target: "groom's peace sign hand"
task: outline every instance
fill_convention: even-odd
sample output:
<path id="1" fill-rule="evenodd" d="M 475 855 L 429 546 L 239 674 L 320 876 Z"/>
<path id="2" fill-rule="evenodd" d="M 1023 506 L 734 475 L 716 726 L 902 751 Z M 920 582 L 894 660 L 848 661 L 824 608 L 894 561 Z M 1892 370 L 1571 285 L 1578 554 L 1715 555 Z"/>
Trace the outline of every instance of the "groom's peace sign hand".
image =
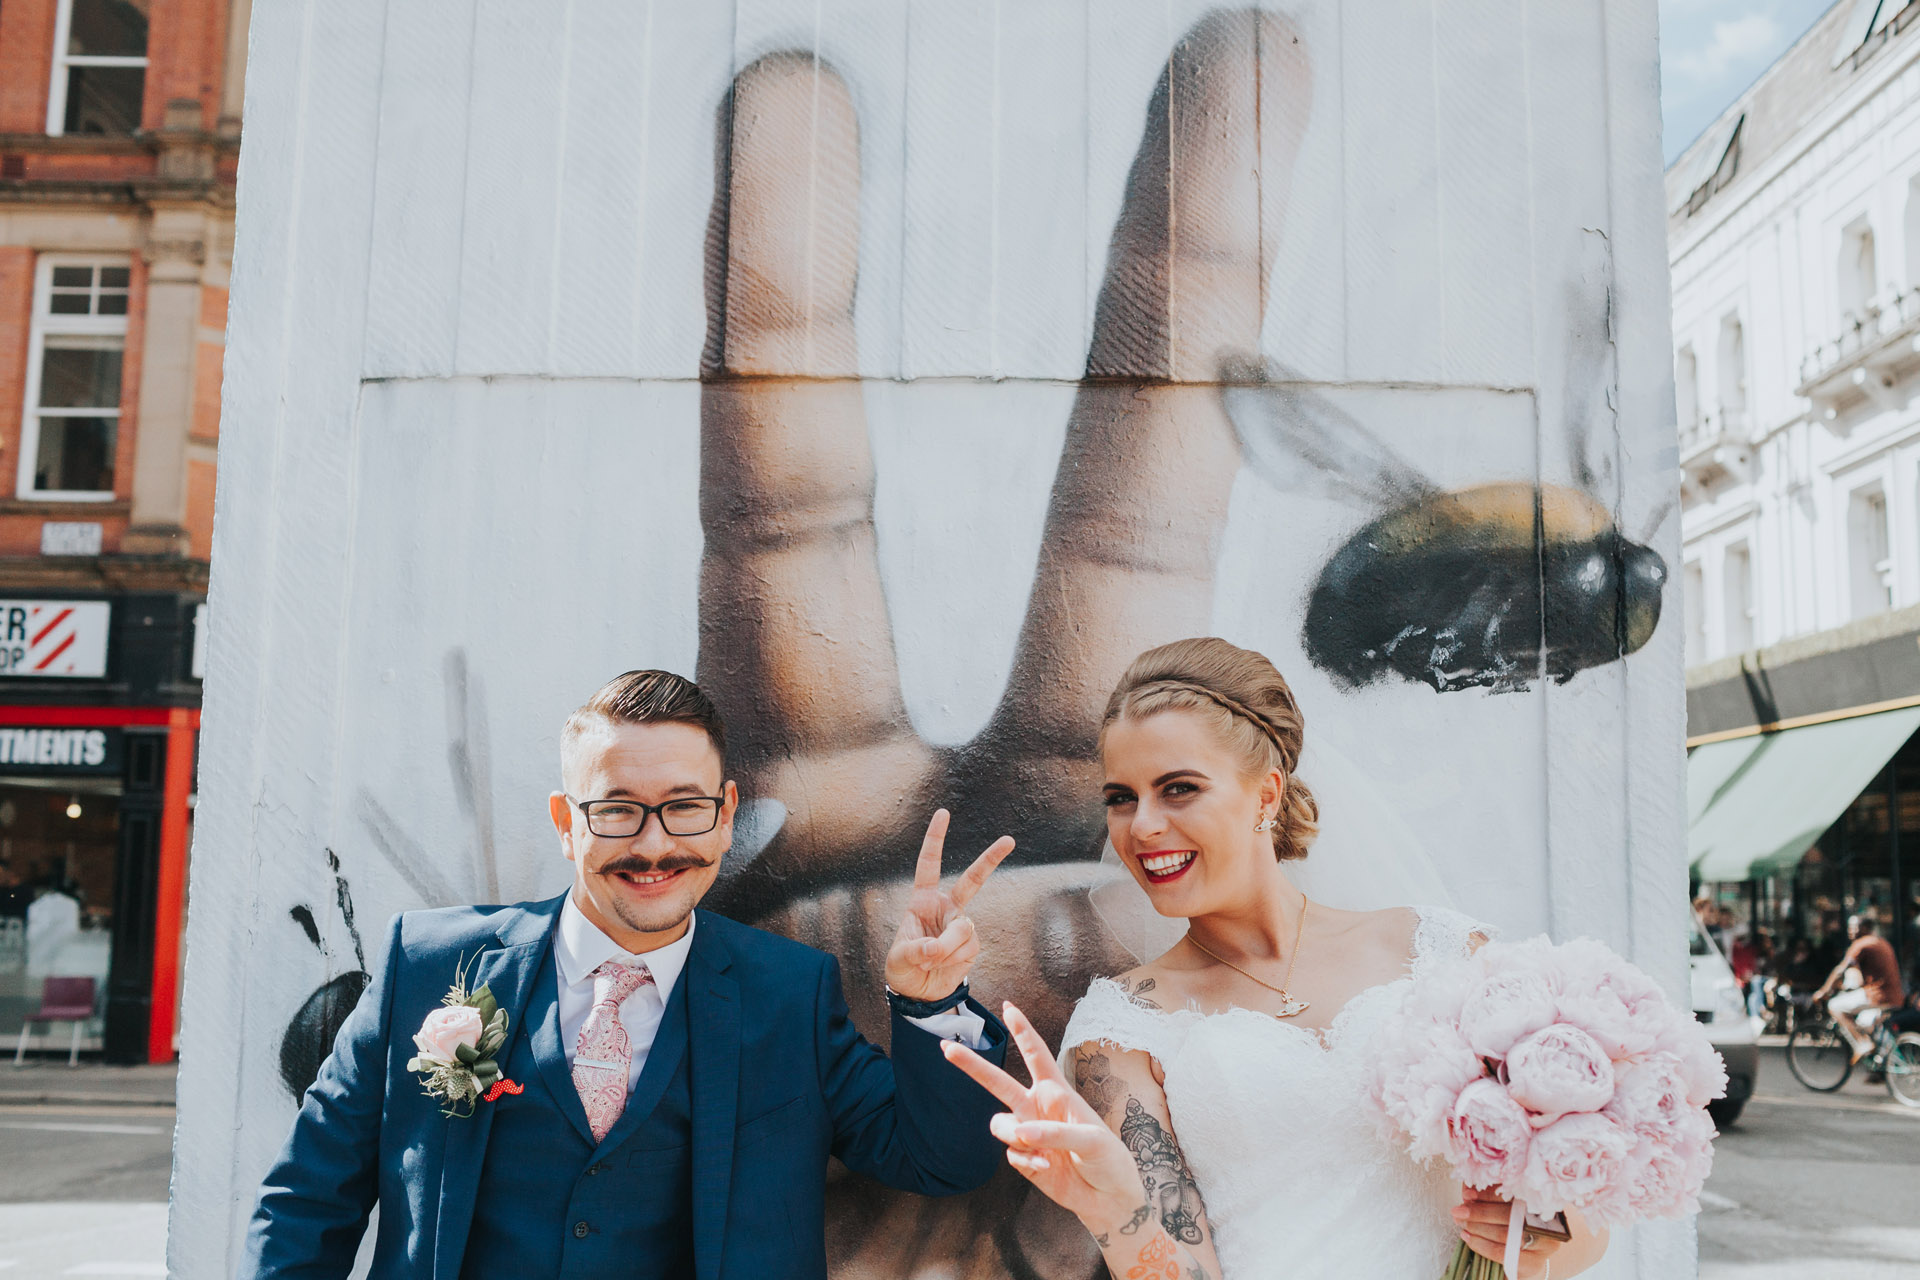
<path id="1" fill-rule="evenodd" d="M 886 983 L 895 993 L 915 1000 L 934 1000 L 950 994 L 965 979 L 980 949 L 974 923 L 962 911 L 1016 844 L 1011 837 L 1000 836 L 947 889 L 941 886 L 941 863 L 950 814 L 943 808 L 934 812 L 923 841 L 906 910 L 886 959 Z"/>

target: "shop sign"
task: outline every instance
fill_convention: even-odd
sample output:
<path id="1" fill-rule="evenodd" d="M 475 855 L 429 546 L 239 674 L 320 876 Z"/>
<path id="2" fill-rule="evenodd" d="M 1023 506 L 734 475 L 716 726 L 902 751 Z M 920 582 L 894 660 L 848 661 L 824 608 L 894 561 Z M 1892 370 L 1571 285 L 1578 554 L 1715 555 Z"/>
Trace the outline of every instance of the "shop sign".
<path id="1" fill-rule="evenodd" d="M 0 772 L 11 774 L 118 774 L 122 768 L 124 731 L 118 728 L 20 727 L 0 726 Z"/>
<path id="2" fill-rule="evenodd" d="M 103 601 L 68 601 L 17 599 L 0 599 L 0 678 L 35 677 L 99 678 L 106 674 L 107 640 L 112 605 Z"/>

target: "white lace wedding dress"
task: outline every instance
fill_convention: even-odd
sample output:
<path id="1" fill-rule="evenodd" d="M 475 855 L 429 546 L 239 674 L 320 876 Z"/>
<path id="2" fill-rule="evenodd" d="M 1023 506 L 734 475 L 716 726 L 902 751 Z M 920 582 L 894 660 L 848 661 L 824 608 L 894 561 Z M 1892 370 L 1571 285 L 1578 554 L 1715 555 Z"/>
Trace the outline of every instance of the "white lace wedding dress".
<path id="1" fill-rule="evenodd" d="M 1361 1096 L 1371 1045 L 1402 1002 L 1412 979 L 1434 960 L 1467 954 L 1473 934 L 1490 937 L 1493 931 L 1450 909 L 1415 908 L 1419 918 L 1406 977 L 1361 991 L 1335 1016 L 1323 1042 L 1314 1032 L 1259 1012 L 1237 1009 L 1218 1013 L 1142 1007 L 1111 979 L 1096 979 L 1076 1008 L 1063 1038 L 1062 1053 L 1080 1043 L 1099 1041 L 1149 1053 L 1160 1064 L 1175 1136 L 1199 1187 L 1226 1280 L 1439 1280 L 1459 1238 L 1449 1213 L 1459 1194 L 1443 1165 L 1421 1168 L 1385 1136 Z"/>

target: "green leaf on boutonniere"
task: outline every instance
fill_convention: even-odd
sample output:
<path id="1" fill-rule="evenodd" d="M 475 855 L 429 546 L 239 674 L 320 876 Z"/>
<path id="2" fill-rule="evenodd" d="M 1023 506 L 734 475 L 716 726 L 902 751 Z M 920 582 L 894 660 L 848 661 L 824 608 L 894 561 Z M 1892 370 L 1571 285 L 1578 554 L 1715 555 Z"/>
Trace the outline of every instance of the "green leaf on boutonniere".
<path id="1" fill-rule="evenodd" d="M 487 986 L 483 985 L 470 996 L 469 1003 L 479 1011 L 483 1024 L 491 1024 L 499 1010 L 498 1002 Z"/>

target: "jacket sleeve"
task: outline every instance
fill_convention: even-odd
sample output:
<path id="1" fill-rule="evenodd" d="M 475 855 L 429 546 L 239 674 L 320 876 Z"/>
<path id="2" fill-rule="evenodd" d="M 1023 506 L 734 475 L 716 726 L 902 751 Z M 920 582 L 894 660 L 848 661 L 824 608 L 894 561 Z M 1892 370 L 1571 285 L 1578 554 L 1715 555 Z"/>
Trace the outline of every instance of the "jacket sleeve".
<path id="1" fill-rule="evenodd" d="M 348 1275 L 377 1196 L 379 1151 L 393 991 L 400 957 L 401 916 L 394 917 L 381 961 L 307 1094 L 278 1160 L 264 1181 L 247 1234 L 240 1276 L 245 1280 L 343 1280 Z"/>
<path id="2" fill-rule="evenodd" d="M 832 1153 L 848 1167 L 897 1188 L 925 1195 L 955 1194 L 982 1186 L 1000 1166 L 1002 1146 L 988 1131 L 988 1119 L 1000 1109 L 997 1100 L 943 1058 L 937 1038 L 896 1013 L 892 1014 L 892 1060 L 861 1036 L 851 1019 L 844 999 L 838 959 L 826 957 L 817 994 L 819 1073 L 833 1126 Z M 996 1064 L 1004 1063 L 1008 1038 L 1005 1027 L 987 1009 L 970 1000 L 969 1005 L 985 1019 L 987 1046 L 980 1054 Z"/>

